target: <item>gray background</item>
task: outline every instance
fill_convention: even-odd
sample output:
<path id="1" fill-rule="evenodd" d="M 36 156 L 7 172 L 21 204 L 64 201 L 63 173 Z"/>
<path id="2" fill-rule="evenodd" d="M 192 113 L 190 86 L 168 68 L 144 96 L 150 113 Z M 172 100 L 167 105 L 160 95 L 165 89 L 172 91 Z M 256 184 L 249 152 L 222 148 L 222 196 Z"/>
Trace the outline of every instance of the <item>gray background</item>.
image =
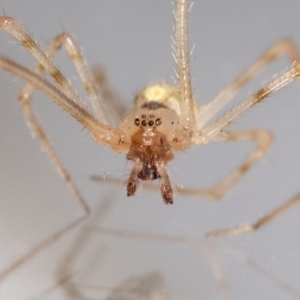
<path id="1" fill-rule="evenodd" d="M 0 299 L 31 299 L 43 294 L 42 299 L 69 299 L 66 285 L 55 286 L 62 276 L 62 262 L 69 261 L 64 273 L 72 274 L 73 289 L 82 289 L 82 294 L 75 292 L 79 299 L 104 299 L 112 288 L 134 275 L 146 282 L 144 289 L 162 289 L 166 291 L 166 299 L 225 299 L 225 291 L 215 279 L 213 269 L 221 268 L 230 293 L 227 299 L 289 299 L 300 298 L 299 269 L 300 264 L 299 245 L 299 206 L 293 209 L 260 231 L 235 237 L 229 237 L 210 242 L 203 239 L 205 232 L 253 221 L 298 192 L 300 163 L 299 157 L 300 89 L 299 84 L 291 84 L 240 119 L 232 127 L 237 129 L 266 128 L 273 130 L 276 136 L 274 146 L 268 156 L 260 163 L 219 203 L 177 196 L 173 206 L 164 205 L 158 192 L 153 193 L 142 190 L 133 198 L 125 197 L 125 187 L 94 183 L 88 177 L 93 174 L 105 174 L 124 179 L 129 174 L 130 166 L 122 155 L 94 143 L 86 132 L 65 113 L 40 93 L 36 93 L 35 106 L 62 158 L 93 210 L 97 220 L 83 231 L 83 225 L 43 250 L 4 278 L 0 284 Z M 90 66 L 101 64 L 107 69 L 112 83 L 130 109 L 133 97 L 141 88 L 150 83 L 163 80 L 172 82 L 174 62 L 171 53 L 171 38 L 173 21 L 171 1 L 55 1 L 38 1 L 2 0 L 1 4 L 6 13 L 19 19 L 43 46 L 63 30 L 74 33 L 83 49 Z M 77 218 L 82 213 L 72 196 L 55 173 L 27 129 L 16 99 L 23 82 L 1 71 L 0 76 L 1 99 L 0 104 L 0 271 L 4 270 L 40 242 Z M 270 45 L 284 37 L 290 36 L 300 45 L 299 1 L 258 1 L 195 1 L 190 17 L 190 42 L 196 46 L 191 58 L 195 94 L 203 104 L 213 97 Z M 242 160 L 251 148 L 251 144 L 232 144 L 214 144 L 192 149 L 182 154 L 176 154 L 176 158 L 169 168 L 173 181 L 188 186 L 208 187 L 217 181 Z M 34 59 L 7 34 L 0 32 L 0 52 L 29 67 L 34 67 Z M 273 74 L 281 72 L 291 64 L 283 57 L 244 89 L 236 101 L 242 100 L 249 92 L 258 89 L 264 80 L 270 80 Z M 64 52 L 58 56 L 59 64 L 79 91 L 83 92 L 79 79 Z M 114 236 L 101 234 L 93 229 L 102 227 L 122 230 L 128 235 Z M 171 235 L 196 239 L 196 244 L 171 242 Z M 161 240 L 147 236 L 149 232 L 163 235 Z M 260 267 L 239 260 L 248 257 Z M 283 288 L 281 281 L 294 288 Z M 130 236 L 133 231 L 142 235 Z M 233 255 L 227 251 L 244 254 Z"/>

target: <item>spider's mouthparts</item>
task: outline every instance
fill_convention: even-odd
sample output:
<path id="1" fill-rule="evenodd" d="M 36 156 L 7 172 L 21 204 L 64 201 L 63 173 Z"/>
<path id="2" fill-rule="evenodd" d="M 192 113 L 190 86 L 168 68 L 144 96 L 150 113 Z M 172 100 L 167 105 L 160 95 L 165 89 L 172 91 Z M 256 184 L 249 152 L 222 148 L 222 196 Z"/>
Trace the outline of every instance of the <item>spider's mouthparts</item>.
<path id="1" fill-rule="evenodd" d="M 138 178 L 144 181 L 152 181 L 156 179 L 160 178 L 160 176 L 157 169 L 157 167 L 154 163 L 154 165 L 144 165 L 142 169 L 138 174 Z"/>

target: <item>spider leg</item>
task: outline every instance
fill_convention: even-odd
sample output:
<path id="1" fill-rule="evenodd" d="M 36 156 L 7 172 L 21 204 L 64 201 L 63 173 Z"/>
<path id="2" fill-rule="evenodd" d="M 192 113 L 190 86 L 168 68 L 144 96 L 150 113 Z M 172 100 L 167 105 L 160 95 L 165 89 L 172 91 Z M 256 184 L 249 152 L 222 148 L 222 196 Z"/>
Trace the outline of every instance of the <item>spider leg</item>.
<path id="1" fill-rule="evenodd" d="M 178 89 L 180 96 L 180 111 L 179 122 L 183 128 L 189 131 L 191 130 L 195 123 L 195 116 L 194 112 L 192 95 L 191 86 L 191 80 L 189 60 L 190 53 L 188 48 L 187 25 L 187 18 L 189 7 L 189 0 L 177 0 L 177 6 L 175 16 L 175 31 L 176 51 L 175 55 L 177 67 L 178 85 Z"/>
<path id="2" fill-rule="evenodd" d="M 40 124 L 34 112 L 31 107 L 31 97 L 25 94 L 20 94 L 19 99 L 22 109 L 27 121 L 31 128 L 33 132 L 39 139 L 43 148 L 54 165 L 61 178 L 65 181 L 67 185 L 74 194 L 76 198 L 79 202 L 86 214 L 88 214 L 89 210 L 88 206 L 73 182 L 70 177 L 67 171 L 58 157 L 54 149 L 48 139 L 46 134 Z M 19 76 L 20 77 L 34 84 L 36 88 L 40 88 L 37 84 L 41 85 L 40 89 L 51 96 L 52 96 L 52 99 L 59 98 L 60 102 L 61 101 L 65 100 L 63 95 L 57 90 L 47 82 L 42 79 L 35 74 L 28 70 L 7 59 L 0 57 L 0 66 L 1 68 Z M 35 84 L 34 80 L 38 80 Z M 86 110 L 81 113 L 86 113 Z"/>
<path id="3" fill-rule="evenodd" d="M 43 147 L 50 158 L 59 174 L 76 197 L 86 213 L 88 213 L 89 209 L 87 204 L 76 187 L 56 153 L 48 138 L 31 107 L 31 101 L 33 89 L 37 88 L 51 96 L 53 100 L 68 112 L 81 123 L 84 127 L 90 131 L 96 141 L 102 143 L 111 145 L 114 143 L 118 145 L 119 133 L 114 140 L 114 134 L 118 131 L 104 125 L 94 118 L 83 101 L 77 93 L 71 86 L 67 79 L 55 65 L 52 58 L 61 47 L 65 45 L 75 65 L 93 104 L 98 98 L 92 73 L 88 69 L 76 43 L 69 35 L 63 34 L 56 37 L 50 44 L 48 54 L 44 53 L 24 28 L 15 20 L 9 17 L 0 17 L 0 27 L 12 34 L 16 38 L 35 56 L 39 63 L 35 69 L 34 73 L 11 61 L 5 58 L 1 58 L 0 64 L 3 69 L 12 73 L 26 80 L 27 82 L 21 92 L 19 98 L 21 106 L 29 124 L 35 134 L 39 139 Z M 59 91 L 53 86 L 40 77 L 44 69 L 51 75 L 58 85 Z"/>
<path id="4" fill-rule="evenodd" d="M 85 107 L 84 103 L 76 91 L 72 88 L 70 83 L 54 63 L 52 59 L 50 59 L 46 53 L 42 51 L 40 47 L 37 43 L 23 27 L 14 19 L 3 15 L 0 19 L 0 27 L 4 30 L 8 32 L 12 35 L 32 54 L 43 67 L 51 76 L 57 84 L 61 92 L 64 94 L 74 102 L 80 106 Z"/>
<path id="5" fill-rule="evenodd" d="M 250 224 L 227 229 L 220 230 L 214 231 L 208 233 L 207 236 L 212 237 L 216 237 L 228 235 L 232 235 L 239 234 L 256 230 L 272 221 L 280 215 L 300 202 L 300 193 L 297 194 L 297 195 L 285 202 L 268 213 L 254 223 Z"/>
<path id="6" fill-rule="evenodd" d="M 267 153 L 270 148 L 272 144 L 273 139 L 273 135 L 269 131 L 263 130 L 249 130 L 245 131 L 225 131 L 223 137 L 223 141 L 254 141 L 257 145 L 240 166 L 235 170 L 230 173 L 215 186 L 209 189 L 205 190 L 201 190 L 188 188 L 176 187 L 177 192 L 184 195 L 201 197 L 203 196 L 211 198 L 220 199 L 246 174 L 249 169 Z"/>
<path id="7" fill-rule="evenodd" d="M 0 68 L 17 76 L 32 84 L 37 89 L 41 90 L 64 109 L 70 113 L 75 118 L 87 129 L 93 134 L 97 134 L 98 141 L 111 145 L 108 141 L 112 140 L 119 141 L 119 134 L 115 135 L 115 131 L 113 129 L 106 131 L 105 125 L 101 125 L 87 110 L 81 107 L 59 91 L 56 87 L 51 84 L 35 73 L 16 63 L 6 58 L 0 56 Z M 63 166 L 56 154 L 53 148 L 49 142 L 45 133 L 41 127 L 30 105 L 30 98 L 26 97 L 26 95 L 20 95 L 20 103 L 31 127 L 36 135 L 37 135 L 50 158 L 54 163 L 57 171 L 64 180 L 75 195 L 86 213 L 90 210 L 71 180 L 68 173 Z"/>
<path id="8" fill-rule="evenodd" d="M 26 82 L 19 95 L 19 100 L 24 114 L 29 124 L 31 129 L 38 138 L 43 148 L 49 157 L 58 173 L 78 200 L 86 213 L 90 212 L 89 211 L 88 205 L 80 193 L 63 164 L 56 153 L 40 123 L 33 110 L 31 105 L 32 99 L 32 94 L 34 90 L 34 86 L 30 83 Z M 95 101 L 97 97 L 92 79 L 92 76 L 87 68 L 83 57 L 74 41 L 70 35 L 63 33 L 53 39 L 48 48 L 47 54 L 50 59 L 52 59 L 62 46 L 65 46 L 84 84 L 84 86 L 88 93 L 89 97 Z M 34 68 L 35 74 L 41 75 L 45 69 L 40 63 Z"/>
<path id="9" fill-rule="evenodd" d="M 14 19 L 3 15 L 0 19 L 0 27 L 12 35 L 36 58 L 39 63 L 35 71 L 39 73 L 43 71 L 43 69 L 47 71 L 57 84 L 60 92 L 67 96 L 72 101 L 82 108 L 88 111 L 87 106 L 78 94 L 72 87 L 70 83 L 55 64 L 52 59 L 52 58 L 62 45 L 65 45 L 75 65 L 88 93 L 93 104 L 97 101 L 92 99 L 97 97 L 96 85 L 94 82 L 93 75 L 88 69 L 78 47 L 73 39 L 67 34 L 59 36 L 51 43 L 49 48 L 50 54 L 43 52 L 43 51 L 38 44 L 30 35 L 23 26 Z M 99 121 L 99 126 L 104 129 L 103 124 Z M 112 128 L 106 127 L 106 131 L 110 131 Z M 29 92 L 31 88 L 28 86 Z M 82 123 L 80 119 L 78 121 Z"/>
<path id="10" fill-rule="evenodd" d="M 300 77 L 300 65 L 296 65 L 296 66 L 268 84 L 249 97 L 230 111 L 230 112 L 206 128 L 201 132 L 198 133 L 198 142 L 206 143 L 207 141 L 211 140 L 219 135 L 224 129 L 254 106 L 262 101 L 267 97 L 279 90 Z M 264 217 L 254 224 L 240 227 L 218 231 L 210 234 L 212 236 L 217 236 L 252 231 L 269 222 L 295 204 L 300 200 L 300 195 L 298 194 L 293 198 Z"/>
<path id="11" fill-rule="evenodd" d="M 250 109 L 257 104 L 261 102 L 272 94 L 284 87 L 295 80 L 300 78 L 300 63 L 291 69 L 268 84 L 260 89 L 238 105 L 225 115 L 202 130 L 196 132 L 195 137 L 195 144 L 203 144 L 211 141 L 221 134 L 223 130 L 243 115 Z"/>
<path id="12" fill-rule="evenodd" d="M 200 112 L 197 117 L 197 122 L 198 128 L 203 128 L 203 126 L 229 103 L 238 92 L 242 88 L 251 80 L 261 73 L 263 69 L 283 55 L 286 55 L 292 64 L 296 62 L 300 59 L 300 53 L 292 39 L 287 38 L 279 41 L 273 45 L 268 49 L 249 67 L 244 71 L 232 82 L 215 97 L 210 103 L 205 106 L 201 108 Z"/>
<path id="13" fill-rule="evenodd" d="M 63 47 L 67 50 L 67 52 L 77 71 L 84 86 L 90 100 L 97 119 L 106 124 L 109 124 L 109 120 L 113 117 L 116 118 L 116 116 L 112 116 L 112 113 L 110 113 L 110 103 L 106 102 L 107 98 L 101 90 L 101 88 L 96 80 L 93 73 L 88 67 L 84 57 L 75 39 L 71 34 L 64 32 L 55 37 L 50 43 L 47 52 L 48 57 L 53 60 L 58 51 Z M 32 93 L 32 86 L 28 82 L 24 87 L 22 92 L 30 94 Z M 35 70 L 37 74 L 41 74 L 43 70 L 45 70 L 43 66 L 39 63 Z"/>
<path id="14" fill-rule="evenodd" d="M 47 154 L 54 166 L 56 170 L 59 175 L 63 180 L 71 191 L 73 193 L 83 209 L 85 213 L 89 214 L 89 209 L 88 205 L 74 183 L 69 173 L 58 156 L 41 125 L 33 110 L 31 106 L 31 99 L 26 94 L 22 93 L 19 96 L 19 102 L 22 108 L 25 117 L 31 129 L 34 134 L 39 140 L 43 149 Z"/>
<path id="15" fill-rule="evenodd" d="M 39 76 L 34 76 L 32 72 L 6 58 L 1 57 L 2 68 L 9 72 L 22 78 L 47 94 L 50 94 L 54 101 L 81 123 L 85 128 L 89 130 L 95 140 L 99 143 L 109 145 L 113 147 L 119 147 L 120 136 L 122 134 L 120 130 L 113 128 L 102 123 L 93 116 L 89 111 L 87 106 L 78 94 L 72 87 L 70 83 L 55 64 L 51 58 L 46 54 L 23 27 L 14 19 L 3 15 L 0 19 L 0 27 L 12 35 L 36 58 L 39 63 L 50 75 L 54 80 L 58 86 L 59 91 L 48 82 L 46 82 Z"/>
<path id="16" fill-rule="evenodd" d="M 23 112 L 32 130 L 39 139 L 43 148 L 53 163 L 59 175 L 66 183 L 68 187 L 76 197 L 86 213 L 90 212 L 89 211 L 88 205 L 80 193 L 66 169 L 56 153 L 40 123 L 33 110 L 31 104 L 34 87 L 31 83 L 27 82 L 21 91 L 19 96 L 19 100 L 23 110 Z M 96 92 L 96 88 L 92 74 L 89 70 L 81 53 L 79 48 L 74 39 L 69 33 L 62 33 L 53 39 L 50 44 L 47 51 L 48 57 L 52 59 L 63 46 L 65 47 L 78 72 L 97 115 L 100 120 L 105 121 L 104 119 L 103 112 L 101 116 L 99 106 L 101 100 Z M 46 69 L 39 63 L 35 69 L 35 73 L 39 75 Z"/>
<path id="17" fill-rule="evenodd" d="M 92 72 L 95 79 L 96 86 L 100 99 L 102 99 L 103 109 L 107 115 L 107 119 L 111 122 L 108 124 L 116 126 L 119 125 L 122 119 L 126 116 L 127 112 L 127 108 L 125 104 L 121 102 L 121 100 L 118 94 L 115 90 L 111 85 L 107 77 L 105 69 L 100 66 L 92 67 Z"/>

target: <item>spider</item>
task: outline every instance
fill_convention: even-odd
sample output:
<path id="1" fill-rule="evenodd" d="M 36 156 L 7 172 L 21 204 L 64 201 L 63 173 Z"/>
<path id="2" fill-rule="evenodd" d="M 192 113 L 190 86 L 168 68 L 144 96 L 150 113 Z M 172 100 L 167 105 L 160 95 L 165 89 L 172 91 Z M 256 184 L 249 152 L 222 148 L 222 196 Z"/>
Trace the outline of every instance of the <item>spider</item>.
<path id="1" fill-rule="evenodd" d="M 161 180 L 161 193 L 163 201 L 167 204 L 173 204 L 173 188 L 168 175 L 167 168 L 168 162 L 174 159 L 174 151 L 184 151 L 193 146 L 222 141 L 252 141 L 256 143 L 256 147 L 238 168 L 232 172 L 215 186 L 207 190 L 176 187 L 178 194 L 216 198 L 220 198 L 241 179 L 251 167 L 267 153 L 273 141 L 273 135 L 269 131 L 263 130 L 233 131 L 227 129 L 232 123 L 261 101 L 296 79 L 300 76 L 299 52 L 291 39 L 284 39 L 273 45 L 247 69 L 212 100 L 209 104 L 199 107 L 192 94 L 187 31 L 189 0 L 177 0 L 175 16 L 175 57 L 177 69 L 177 85 L 155 84 L 147 87 L 134 99 L 134 110 L 116 126 L 110 125 L 112 120 L 119 117 L 117 110 L 107 102 L 97 79 L 97 75 L 89 69 L 74 37 L 68 33 L 63 33 L 54 38 L 50 44 L 48 49 L 45 53 L 24 27 L 11 17 L 5 16 L 0 17 L 0 27 L 15 37 L 39 62 L 34 70 L 30 70 L 6 57 L 0 56 L 0 68 L 22 78 L 26 83 L 19 96 L 19 100 L 29 124 L 55 166 L 57 171 L 75 195 L 87 214 L 89 208 L 50 143 L 31 106 L 33 89 L 39 89 L 47 95 L 88 130 L 95 142 L 109 147 L 118 152 L 127 152 L 126 159 L 132 162 L 132 169 L 127 182 L 127 196 L 133 196 L 136 192 L 140 180 L 147 181 Z M 217 114 L 225 107 L 241 88 L 281 55 L 287 55 L 293 64 L 292 68 L 263 87 L 218 119 L 213 121 Z M 91 109 L 73 88 L 54 62 L 54 57 L 62 47 L 65 47 L 79 74 L 90 100 Z M 212 235 L 219 235 L 237 233 L 253 230 L 268 222 L 282 212 L 299 201 L 300 195 L 296 196 L 271 212 L 254 224 L 216 232 Z M 54 84 L 43 78 L 43 72 L 47 72 L 53 78 Z"/>

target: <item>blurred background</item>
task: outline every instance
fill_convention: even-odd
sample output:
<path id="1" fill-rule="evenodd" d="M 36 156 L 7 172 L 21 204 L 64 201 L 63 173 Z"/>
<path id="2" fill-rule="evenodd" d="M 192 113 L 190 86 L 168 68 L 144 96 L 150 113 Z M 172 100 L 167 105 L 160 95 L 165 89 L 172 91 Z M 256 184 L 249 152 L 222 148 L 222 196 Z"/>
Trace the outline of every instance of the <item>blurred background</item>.
<path id="1" fill-rule="evenodd" d="M 263 128 L 272 130 L 277 138 L 268 156 L 255 166 L 221 202 L 177 196 L 172 206 L 163 204 L 159 191 L 151 192 L 141 189 L 135 197 L 127 198 L 125 186 L 91 182 L 90 175 L 103 175 L 126 180 L 131 164 L 126 162 L 125 156 L 95 143 L 81 126 L 39 91 L 35 93 L 34 106 L 60 156 L 92 209 L 92 216 L 48 245 L 35 250 L 38 245 L 82 216 L 82 211 L 72 195 L 57 175 L 42 152 L 37 141 L 32 139 L 21 112 L 17 99 L 23 81 L 1 71 L 0 76 L 1 99 L 0 108 L 0 299 L 108 299 L 148 299 L 300 299 L 299 268 L 300 262 L 299 219 L 300 207 L 295 207 L 261 230 L 239 236 L 222 238 L 211 241 L 204 238 L 206 232 L 254 221 L 300 191 L 299 172 L 300 85 L 295 82 L 266 100 L 235 123 L 232 129 Z M 144 1 L 130 0 L 90 1 L 64 0 L 40 1 L 1 0 L 3 14 L 15 17 L 24 25 L 44 49 L 54 36 L 64 31 L 73 33 L 81 46 L 90 67 L 100 65 L 106 69 L 110 81 L 130 111 L 133 98 L 147 84 L 164 81 L 172 84 L 174 63 L 171 53 L 171 42 L 174 4 L 170 1 Z M 284 37 L 291 37 L 300 46 L 299 1 L 254 1 L 195 1 L 190 14 L 190 46 L 196 45 L 191 56 L 194 94 L 201 105 L 208 102 L 271 45 Z M 210 187 L 238 165 L 254 146 L 250 143 L 215 143 L 206 146 L 195 147 L 183 153 L 177 153 L 169 168 L 172 181 L 187 187 Z M 35 60 L 10 36 L 0 30 L 0 53 L 30 68 L 34 68 Z M 282 57 L 242 90 L 233 102 L 232 106 L 291 65 L 286 57 Z M 79 78 L 65 51 L 61 51 L 57 58 L 58 64 L 79 92 L 86 97 Z"/>

